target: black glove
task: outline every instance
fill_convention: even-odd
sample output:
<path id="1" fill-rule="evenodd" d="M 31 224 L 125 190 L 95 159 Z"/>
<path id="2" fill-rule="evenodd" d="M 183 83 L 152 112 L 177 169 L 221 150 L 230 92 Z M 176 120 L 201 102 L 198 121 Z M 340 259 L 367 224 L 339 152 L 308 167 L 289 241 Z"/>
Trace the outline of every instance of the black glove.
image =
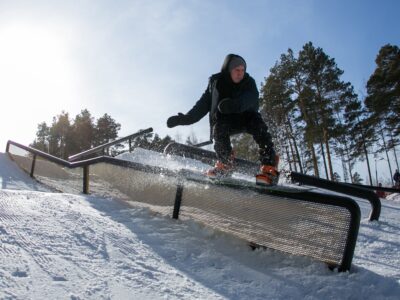
<path id="1" fill-rule="evenodd" d="M 229 98 L 223 98 L 218 105 L 218 109 L 222 114 L 226 114 L 239 113 L 240 111 L 240 105 L 239 101 Z"/>
<path id="2" fill-rule="evenodd" d="M 172 128 L 179 125 L 186 125 L 187 121 L 187 117 L 185 114 L 179 113 L 177 114 L 179 115 L 172 116 L 168 118 L 167 122 L 167 126 L 168 128 Z"/>

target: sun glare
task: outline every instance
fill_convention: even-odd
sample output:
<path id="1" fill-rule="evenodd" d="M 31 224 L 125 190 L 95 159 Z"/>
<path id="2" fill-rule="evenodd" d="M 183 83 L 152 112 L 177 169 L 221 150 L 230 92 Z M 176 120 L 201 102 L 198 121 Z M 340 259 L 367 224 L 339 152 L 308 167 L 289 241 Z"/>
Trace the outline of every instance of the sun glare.
<path id="1" fill-rule="evenodd" d="M 70 67 L 67 63 L 67 59 L 66 46 L 61 39 L 47 30 L 25 26 L 11 26 L 0 30 L 0 78 L 3 87 L 0 92 L 3 98 L 12 100 L 25 101 L 26 98 L 36 97 L 41 98 L 52 95 L 56 91 L 62 89 L 69 84 Z"/>
<path id="2" fill-rule="evenodd" d="M 27 127 L 30 120 L 36 124 L 49 118 L 63 109 L 68 109 L 67 102 L 76 101 L 76 95 L 75 90 L 77 81 L 69 51 L 69 46 L 65 39 L 52 28 L 30 26 L 26 25 L 10 25 L 0 27 L 0 100 L 2 104 L 0 125 L 5 126 L 11 122 L 11 118 L 18 118 L 20 126 L 25 126 L 20 122 L 24 120 Z"/>

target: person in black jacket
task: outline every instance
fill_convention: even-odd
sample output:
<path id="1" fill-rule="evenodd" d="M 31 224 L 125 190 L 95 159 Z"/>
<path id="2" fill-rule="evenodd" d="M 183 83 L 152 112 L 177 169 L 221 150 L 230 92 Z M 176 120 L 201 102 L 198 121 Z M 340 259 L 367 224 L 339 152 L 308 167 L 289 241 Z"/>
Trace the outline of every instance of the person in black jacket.
<path id="1" fill-rule="evenodd" d="M 398 170 L 396 169 L 395 173 L 393 177 L 393 179 L 395 183 L 395 187 L 400 188 L 400 174 Z"/>
<path id="2" fill-rule="evenodd" d="M 218 159 L 214 168 L 207 171 L 207 176 L 212 177 L 218 177 L 230 175 L 232 173 L 234 166 L 230 136 L 239 133 L 248 133 L 252 135 L 256 143 L 258 144 L 261 164 L 260 173 L 256 175 L 257 182 L 269 185 L 276 184 L 279 174 L 276 168 L 278 158 L 276 156 L 273 143 L 267 127 L 259 112 L 259 93 L 255 81 L 246 71 L 246 62 L 241 56 L 234 54 L 228 54 L 225 59 L 220 72 L 212 75 L 209 79 L 208 85 L 204 93 L 194 106 L 185 114 L 179 113 L 167 119 L 167 126 L 170 128 L 180 125 L 189 125 L 197 122 L 201 119 L 208 113 L 209 115 L 211 140 L 214 140 L 214 148 Z"/>

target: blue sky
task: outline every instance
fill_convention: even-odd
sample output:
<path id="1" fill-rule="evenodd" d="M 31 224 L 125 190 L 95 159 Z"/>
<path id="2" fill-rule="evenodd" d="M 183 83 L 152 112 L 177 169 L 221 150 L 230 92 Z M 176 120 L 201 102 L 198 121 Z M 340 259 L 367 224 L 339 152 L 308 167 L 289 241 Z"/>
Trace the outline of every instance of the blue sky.
<path id="1" fill-rule="evenodd" d="M 0 115 L 0 148 L 9 138 L 25 144 L 33 142 L 38 123 L 45 121 L 51 125 L 51 118 L 64 110 L 73 117 L 85 107 L 97 118 L 107 112 L 122 125 L 121 136 L 152 126 L 161 137 L 167 134 L 175 138 L 179 135 L 183 141 L 192 132 L 201 140 L 207 139 L 209 130 L 207 118 L 192 126 L 167 129 L 164 122 L 170 115 L 188 111 L 204 91 L 209 76 L 219 70 L 226 53 L 238 53 L 246 59 L 249 73 L 254 77 L 259 86 L 281 54 L 291 48 L 297 53 L 306 42 L 312 41 L 315 46 L 322 47 L 344 72 L 342 79 L 351 82 L 361 97 L 365 90 L 365 84 L 375 68 L 375 58 L 380 48 L 387 43 L 400 45 L 400 2 L 394 0 L 388 1 L 266 1 L 199 0 L 107 1 L 0 1 L 0 97 L 2 105 Z"/>

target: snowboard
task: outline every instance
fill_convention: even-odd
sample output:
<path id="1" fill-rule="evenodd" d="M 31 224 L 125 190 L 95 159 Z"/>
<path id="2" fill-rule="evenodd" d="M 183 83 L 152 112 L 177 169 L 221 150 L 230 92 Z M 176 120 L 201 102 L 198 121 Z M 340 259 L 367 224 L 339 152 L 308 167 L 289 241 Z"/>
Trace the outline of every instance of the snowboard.
<path id="1" fill-rule="evenodd" d="M 204 173 L 199 171 L 195 171 L 184 169 L 179 170 L 179 174 L 182 178 L 186 180 L 199 182 L 207 184 L 211 184 L 220 186 L 243 189 L 248 189 L 266 191 L 279 191 L 289 193 L 303 193 L 315 189 L 310 187 L 303 187 L 279 185 L 270 185 L 257 184 L 255 176 L 251 181 L 230 176 L 221 177 L 217 178 L 211 178 Z"/>

